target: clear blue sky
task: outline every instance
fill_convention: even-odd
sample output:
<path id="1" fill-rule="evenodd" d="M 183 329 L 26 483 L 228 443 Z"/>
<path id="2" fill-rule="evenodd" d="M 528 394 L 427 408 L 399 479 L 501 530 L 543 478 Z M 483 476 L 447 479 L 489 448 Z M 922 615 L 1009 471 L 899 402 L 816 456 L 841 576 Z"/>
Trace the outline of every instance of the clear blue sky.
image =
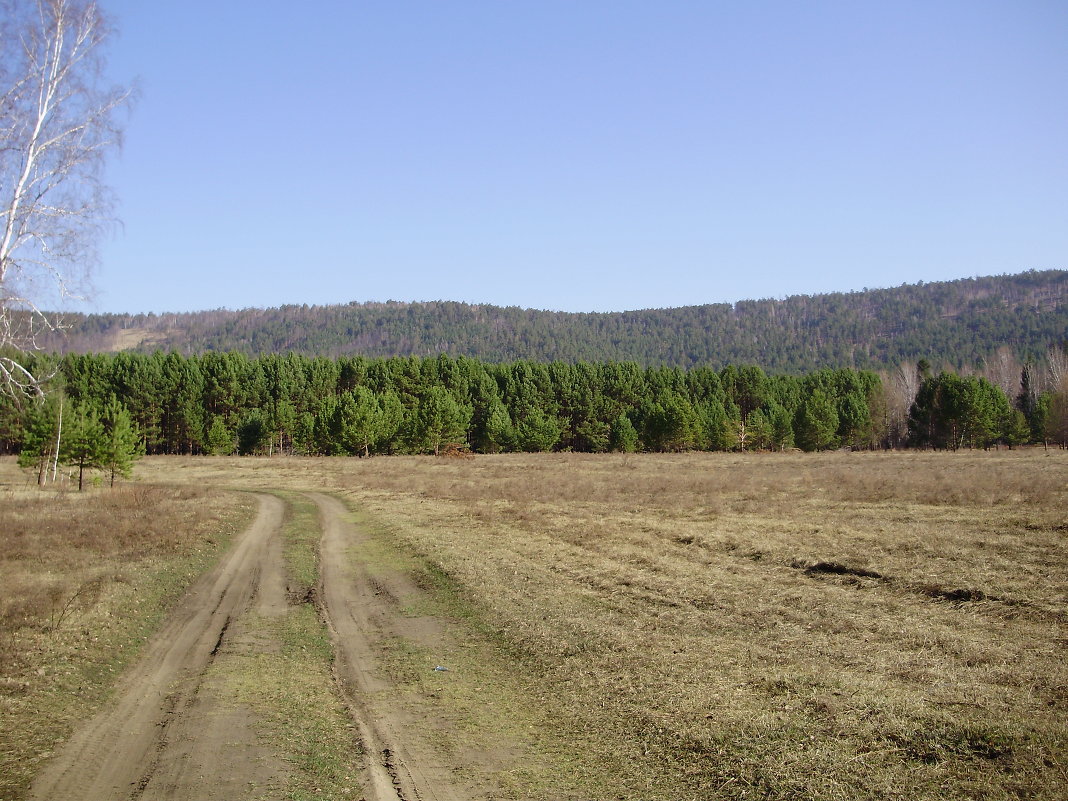
<path id="1" fill-rule="evenodd" d="M 101 0 L 121 30 L 109 53 L 115 79 L 138 78 L 142 95 L 128 121 L 125 149 L 108 166 L 124 229 L 104 242 L 93 311 L 154 312 L 377 300 L 454 300 L 572 311 L 599 311 L 689 305 L 1068 267 L 1068 4 L 1062 0 L 731 1 L 525 0 L 447 1 Z"/>

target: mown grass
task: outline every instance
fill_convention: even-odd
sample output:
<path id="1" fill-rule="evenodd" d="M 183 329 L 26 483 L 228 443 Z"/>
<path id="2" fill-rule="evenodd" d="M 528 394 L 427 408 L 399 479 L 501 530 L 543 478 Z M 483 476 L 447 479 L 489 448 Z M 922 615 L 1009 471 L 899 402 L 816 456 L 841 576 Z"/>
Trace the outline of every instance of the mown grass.
<path id="1" fill-rule="evenodd" d="M 512 680 L 500 694 L 491 683 L 482 689 L 491 697 L 520 693 L 546 724 L 542 753 L 561 753 L 555 778 L 517 775 L 513 793 L 538 797 L 546 787 L 571 787 L 588 798 L 1062 799 L 1068 783 L 1068 662 L 1064 659 L 1068 618 L 1068 529 L 1068 453 L 1017 450 L 973 453 L 584 456 L 572 455 L 480 457 L 469 461 L 424 458 L 189 462 L 188 475 L 222 474 L 247 485 L 335 488 L 377 521 L 390 542 L 429 566 L 441 596 L 465 611 L 454 618 L 483 632 L 488 645 L 478 661 Z M 412 681 L 450 681 L 448 673 Z"/>
<path id="2" fill-rule="evenodd" d="M 22 799 L 38 767 L 69 735 L 76 722 L 90 716 L 105 701 L 118 674 L 128 665 L 186 587 L 216 560 L 233 535 L 251 521 L 252 503 L 246 499 L 198 488 L 164 488 L 134 484 L 82 493 L 36 489 L 9 459 L 1 459 L 0 466 L 0 672 L 0 799 Z"/>

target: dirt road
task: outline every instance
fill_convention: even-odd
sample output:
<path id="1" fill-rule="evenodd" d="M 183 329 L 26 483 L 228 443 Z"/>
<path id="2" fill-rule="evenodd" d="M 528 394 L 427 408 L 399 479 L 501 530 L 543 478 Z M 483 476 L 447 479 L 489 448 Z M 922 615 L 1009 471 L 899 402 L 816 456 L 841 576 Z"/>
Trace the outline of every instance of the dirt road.
<path id="1" fill-rule="evenodd" d="M 248 721 L 213 719 L 211 726 L 195 722 L 210 713 L 211 700 L 199 692 L 202 676 L 219 651 L 221 643 L 232 625 L 256 598 L 261 604 L 272 605 L 285 594 L 276 536 L 283 516 L 283 503 L 275 497 L 262 495 L 258 517 L 216 567 L 195 583 L 147 647 L 141 661 L 121 678 L 113 702 L 82 728 L 34 782 L 32 797 L 38 799 L 227 798 L 231 778 L 241 773 L 232 762 L 240 751 L 257 748 Z M 263 761 L 254 760 L 258 771 Z"/>
<path id="2" fill-rule="evenodd" d="M 196 582 L 148 645 L 140 661 L 120 679 L 112 702 L 79 730 L 35 780 L 30 797 L 43 800 L 70 799 L 171 799 L 195 801 L 272 797 L 271 790 L 283 786 L 288 763 L 260 737 L 264 725 L 250 708 L 234 701 L 211 680 L 211 666 L 238 648 L 243 651 L 278 648 L 244 625 L 250 612 L 263 617 L 286 615 L 288 605 L 280 534 L 286 504 L 272 495 L 259 495 L 259 515 L 215 568 Z M 388 683 L 376 669 L 372 641 L 393 631 L 434 638 L 434 623 L 417 622 L 418 632 L 386 599 L 400 597 L 409 589 L 399 575 L 373 587 L 367 574 L 351 563 L 348 554 L 360 545 L 360 532 L 348 520 L 347 510 L 336 499 L 314 494 L 322 525 L 320 609 L 334 636 L 338 685 L 361 741 L 352 745 L 366 753 L 362 796 L 370 801 L 429 801 L 478 797 L 457 785 L 452 770 L 440 761 L 415 722 L 391 700 Z"/>

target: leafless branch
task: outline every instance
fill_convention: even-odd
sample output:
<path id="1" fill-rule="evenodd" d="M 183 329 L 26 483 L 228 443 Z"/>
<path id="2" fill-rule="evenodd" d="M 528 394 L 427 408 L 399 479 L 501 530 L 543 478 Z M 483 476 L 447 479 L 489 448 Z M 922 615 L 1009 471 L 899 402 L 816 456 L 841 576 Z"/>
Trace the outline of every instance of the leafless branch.
<path id="1" fill-rule="evenodd" d="M 113 220 L 111 196 L 101 177 L 106 155 L 121 143 L 118 112 L 132 98 L 129 88 L 101 86 L 105 47 L 110 31 L 95 0 L 0 0 L 0 347 L 6 355 L 0 361 L 0 380 L 9 391 L 37 387 L 36 379 L 11 353 L 36 350 L 35 332 L 57 330 L 58 321 L 41 310 L 80 297 L 95 259 L 98 234 Z"/>

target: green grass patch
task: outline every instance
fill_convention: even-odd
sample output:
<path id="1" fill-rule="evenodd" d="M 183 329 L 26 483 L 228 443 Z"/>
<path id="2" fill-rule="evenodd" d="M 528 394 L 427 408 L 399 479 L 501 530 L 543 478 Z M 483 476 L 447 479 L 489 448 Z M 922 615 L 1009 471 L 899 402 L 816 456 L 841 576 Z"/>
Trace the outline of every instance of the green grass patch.
<path id="1" fill-rule="evenodd" d="M 316 587 L 319 581 L 318 552 L 318 545 L 321 535 L 317 506 L 304 496 L 291 493 L 279 493 L 287 505 L 286 519 L 283 530 L 284 555 L 288 580 L 293 594 L 306 593 Z"/>
<path id="2" fill-rule="evenodd" d="M 361 798 L 362 751 L 355 731 L 346 711 L 339 700 L 329 667 L 332 655 L 329 639 L 311 604 L 300 604 L 280 618 L 263 618 L 250 613 L 243 622 L 245 630 L 261 641 L 265 638 L 282 644 L 278 651 L 262 650 L 235 654 L 217 662 L 213 669 L 222 681 L 229 698 L 252 709 L 256 714 L 260 739 L 288 764 L 283 787 L 275 789 L 279 797 L 294 801 L 337 801 Z"/>

